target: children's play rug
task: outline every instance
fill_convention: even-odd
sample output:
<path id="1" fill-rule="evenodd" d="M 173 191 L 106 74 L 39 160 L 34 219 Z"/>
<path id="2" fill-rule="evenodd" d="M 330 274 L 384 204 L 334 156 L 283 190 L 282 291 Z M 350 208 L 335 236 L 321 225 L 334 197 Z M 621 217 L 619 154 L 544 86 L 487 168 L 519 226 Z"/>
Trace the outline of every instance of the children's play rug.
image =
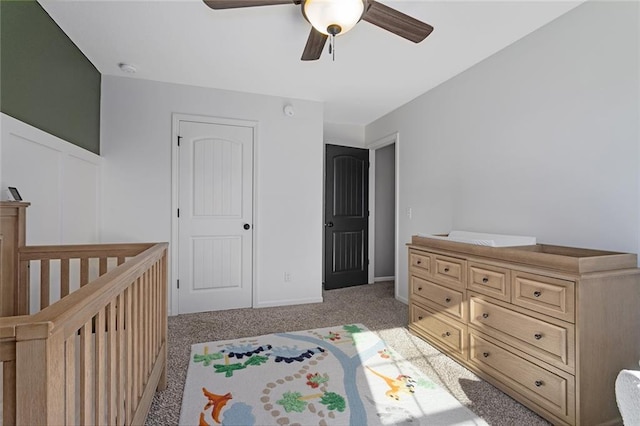
<path id="1" fill-rule="evenodd" d="M 181 425 L 347 425 L 487 425 L 482 420 L 402 358 L 363 325 L 357 324 L 287 333 L 281 333 L 243 339 L 193 344 L 183 399 L 180 420 Z"/>

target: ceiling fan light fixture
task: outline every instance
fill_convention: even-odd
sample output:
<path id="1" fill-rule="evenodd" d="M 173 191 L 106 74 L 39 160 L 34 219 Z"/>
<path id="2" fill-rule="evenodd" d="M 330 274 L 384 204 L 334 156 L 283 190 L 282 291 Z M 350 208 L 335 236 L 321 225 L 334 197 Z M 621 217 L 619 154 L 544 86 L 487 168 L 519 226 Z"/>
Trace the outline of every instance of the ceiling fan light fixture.
<path id="1" fill-rule="evenodd" d="M 364 11 L 364 0 L 305 0 L 302 7 L 303 13 L 306 18 L 316 30 L 325 35 L 341 35 L 352 29 L 360 20 Z"/>

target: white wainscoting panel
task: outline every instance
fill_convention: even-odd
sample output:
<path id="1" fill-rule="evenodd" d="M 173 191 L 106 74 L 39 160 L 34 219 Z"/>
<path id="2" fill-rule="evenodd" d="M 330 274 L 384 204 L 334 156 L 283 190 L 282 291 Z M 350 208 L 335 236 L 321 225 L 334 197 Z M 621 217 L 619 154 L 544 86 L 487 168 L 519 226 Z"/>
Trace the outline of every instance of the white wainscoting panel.
<path id="1" fill-rule="evenodd" d="M 101 157 L 5 114 L 0 114 L 0 200 L 7 200 L 7 187 L 12 186 L 18 189 L 24 201 L 32 203 L 27 210 L 26 241 L 28 245 L 86 244 L 99 242 L 99 230 Z M 38 311 L 39 288 L 31 288 L 31 312 Z M 34 264 L 30 272 L 35 275 L 39 274 L 39 268 Z M 58 287 L 52 282 L 53 288 Z"/>

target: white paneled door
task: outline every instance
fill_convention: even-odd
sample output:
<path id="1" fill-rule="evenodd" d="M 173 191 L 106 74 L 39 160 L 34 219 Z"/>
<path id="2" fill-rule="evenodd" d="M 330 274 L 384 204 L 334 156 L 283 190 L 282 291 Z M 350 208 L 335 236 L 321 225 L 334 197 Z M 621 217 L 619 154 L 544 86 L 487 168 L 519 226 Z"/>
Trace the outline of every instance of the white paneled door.
<path id="1" fill-rule="evenodd" d="M 179 123 L 179 209 L 178 229 L 179 239 L 179 264 L 178 268 L 179 286 L 179 313 L 186 313 L 250 307 L 252 303 L 252 252 L 253 222 L 252 218 L 253 182 L 253 127 L 183 121 Z"/>

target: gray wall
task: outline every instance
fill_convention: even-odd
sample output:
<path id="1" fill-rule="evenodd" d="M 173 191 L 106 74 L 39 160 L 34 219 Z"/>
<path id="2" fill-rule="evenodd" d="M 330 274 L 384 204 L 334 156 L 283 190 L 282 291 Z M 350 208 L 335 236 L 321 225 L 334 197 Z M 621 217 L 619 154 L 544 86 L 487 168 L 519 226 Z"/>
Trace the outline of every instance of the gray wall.
<path id="1" fill-rule="evenodd" d="M 36 1 L 0 1 L 0 110 L 8 115 L 97 154 L 100 149 L 100 96 L 101 74 L 48 15 Z"/>
<path id="2" fill-rule="evenodd" d="M 374 271 L 375 277 L 392 277 L 395 273 L 394 263 L 395 255 L 395 143 L 375 151 L 375 256 Z"/>
<path id="3" fill-rule="evenodd" d="M 436 88 L 366 127 L 366 141 L 370 143 L 394 132 L 399 131 L 399 206 L 401 213 L 412 207 L 412 219 L 402 214 L 399 223 L 399 265 L 407 265 L 405 244 L 413 234 L 447 232 L 452 229 L 532 235 L 543 243 L 634 252 L 638 251 L 639 225 L 639 86 L 639 6 L 637 2 L 597 2 L 589 1 Z M 398 298 L 407 298 L 407 272 L 404 266 L 399 269 Z"/>

